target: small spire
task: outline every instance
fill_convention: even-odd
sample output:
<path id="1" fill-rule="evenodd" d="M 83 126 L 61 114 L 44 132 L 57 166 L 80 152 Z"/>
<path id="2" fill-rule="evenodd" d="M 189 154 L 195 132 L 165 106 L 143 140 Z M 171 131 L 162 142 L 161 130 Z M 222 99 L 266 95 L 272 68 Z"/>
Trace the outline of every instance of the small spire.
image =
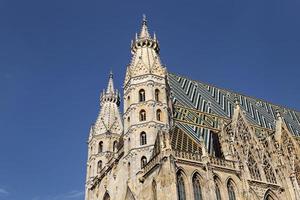
<path id="1" fill-rule="evenodd" d="M 109 76 L 108 86 L 106 92 L 107 94 L 111 93 L 112 95 L 114 93 L 114 89 L 113 78 L 113 74 L 111 69 Z"/>
<path id="2" fill-rule="evenodd" d="M 142 26 L 141 31 L 139 36 L 140 40 L 142 38 L 150 38 L 150 35 L 148 31 L 147 22 L 146 16 L 145 14 L 143 15 Z"/>

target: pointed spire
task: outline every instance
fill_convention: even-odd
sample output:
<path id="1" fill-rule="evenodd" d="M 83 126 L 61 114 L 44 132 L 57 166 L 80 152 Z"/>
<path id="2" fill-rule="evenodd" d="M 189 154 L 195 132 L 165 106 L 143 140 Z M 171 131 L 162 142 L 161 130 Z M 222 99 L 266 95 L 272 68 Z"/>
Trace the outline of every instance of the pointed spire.
<path id="1" fill-rule="evenodd" d="M 151 38 L 149 32 L 148 33 L 147 21 L 145 13 L 143 16 L 142 25 L 141 31 L 139 37 L 140 39 L 145 38 Z"/>
<path id="2" fill-rule="evenodd" d="M 154 49 L 156 53 L 159 53 L 159 44 L 155 33 L 153 37 L 153 39 L 150 35 L 148 29 L 146 16 L 144 14 L 143 16 L 142 25 L 140 33 L 135 35 L 135 39 L 131 45 L 131 53 L 134 54 L 136 53 L 137 49 L 146 48 L 150 48 Z"/>
<path id="3" fill-rule="evenodd" d="M 112 71 L 110 71 L 109 79 L 107 88 L 106 93 L 109 94 L 113 94 L 114 92 L 113 76 L 113 75 Z"/>

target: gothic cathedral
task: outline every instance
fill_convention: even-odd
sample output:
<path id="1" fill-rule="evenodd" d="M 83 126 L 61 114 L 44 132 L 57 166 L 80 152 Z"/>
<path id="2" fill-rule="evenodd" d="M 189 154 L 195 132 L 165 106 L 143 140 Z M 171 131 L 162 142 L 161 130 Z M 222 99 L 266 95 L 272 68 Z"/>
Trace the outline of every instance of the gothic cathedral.
<path id="1" fill-rule="evenodd" d="M 300 200 L 300 112 L 280 106 L 258 99 L 236 93 L 171 73 L 163 66 L 159 54 L 160 47 L 156 37 L 149 34 L 145 17 L 140 32 L 131 43 L 132 58 L 126 72 L 123 89 L 124 114 L 120 114 L 121 95 L 114 87 L 112 72 L 110 73 L 107 89 L 102 92 L 100 100 L 100 111 L 95 123 L 91 126 L 88 141 L 88 152 L 85 200 L 265 200 Z"/>

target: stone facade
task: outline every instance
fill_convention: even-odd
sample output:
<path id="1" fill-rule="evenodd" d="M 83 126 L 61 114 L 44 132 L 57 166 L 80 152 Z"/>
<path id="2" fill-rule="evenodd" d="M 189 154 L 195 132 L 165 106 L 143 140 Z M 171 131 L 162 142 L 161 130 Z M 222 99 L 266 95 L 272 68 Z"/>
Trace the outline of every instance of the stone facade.
<path id="1" fill-rule="evenodd" d="M 233 200 L 238 199 L 295 200 L 300 199 L 300 139 L 299 135 L 300 127 L 300 113 L 259 100 L 197 82 L 169 73 L 162 64 L 159 55 L 159 42 L 154 34 L 153 38 L 149 33 L 145 17 L 142 23 L 141 30 L 131 45 L 132 59 L 127 68 L 124 83 L 124 114 L 119 113 L 120 99 L 119 92 L 114 89 L 112 72 L 110 75 L 107 89 L 101 94 L 99 115 L 95 123 L 91 128 L 88 143 L 88 155 L 85 200 L 175 200 L 228 199 Z"/>

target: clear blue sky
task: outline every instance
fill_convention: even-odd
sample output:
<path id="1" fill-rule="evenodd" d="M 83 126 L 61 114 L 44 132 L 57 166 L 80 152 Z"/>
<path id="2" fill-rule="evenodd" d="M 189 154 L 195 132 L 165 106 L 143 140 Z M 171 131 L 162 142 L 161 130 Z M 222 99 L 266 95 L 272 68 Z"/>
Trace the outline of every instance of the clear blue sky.
<path id="1" fill-rule="evenodd" d="M 45 1 L 37 0 L 0 0 L 0 200 L 76 200 L 83 199 L 87 152 L 87 138 L 90 125 L 97 117 L 100 91 L 106 86 L 109 69 L 114 71 L 118 89 L 122 86 L 125 68 L 130 59 L 130 41 L 139 30 L 143 12 L 147 14 L 150 31 L 155 31 L 161 44 L 161 58 L 170 71 L 226 88 L 300 110 L 300 2 L 296 0 L 257 0 L 247 1 L 235 0 L 183 1 L 179 3 L 172 1 L 154 1 L 52 0 Z"/>

